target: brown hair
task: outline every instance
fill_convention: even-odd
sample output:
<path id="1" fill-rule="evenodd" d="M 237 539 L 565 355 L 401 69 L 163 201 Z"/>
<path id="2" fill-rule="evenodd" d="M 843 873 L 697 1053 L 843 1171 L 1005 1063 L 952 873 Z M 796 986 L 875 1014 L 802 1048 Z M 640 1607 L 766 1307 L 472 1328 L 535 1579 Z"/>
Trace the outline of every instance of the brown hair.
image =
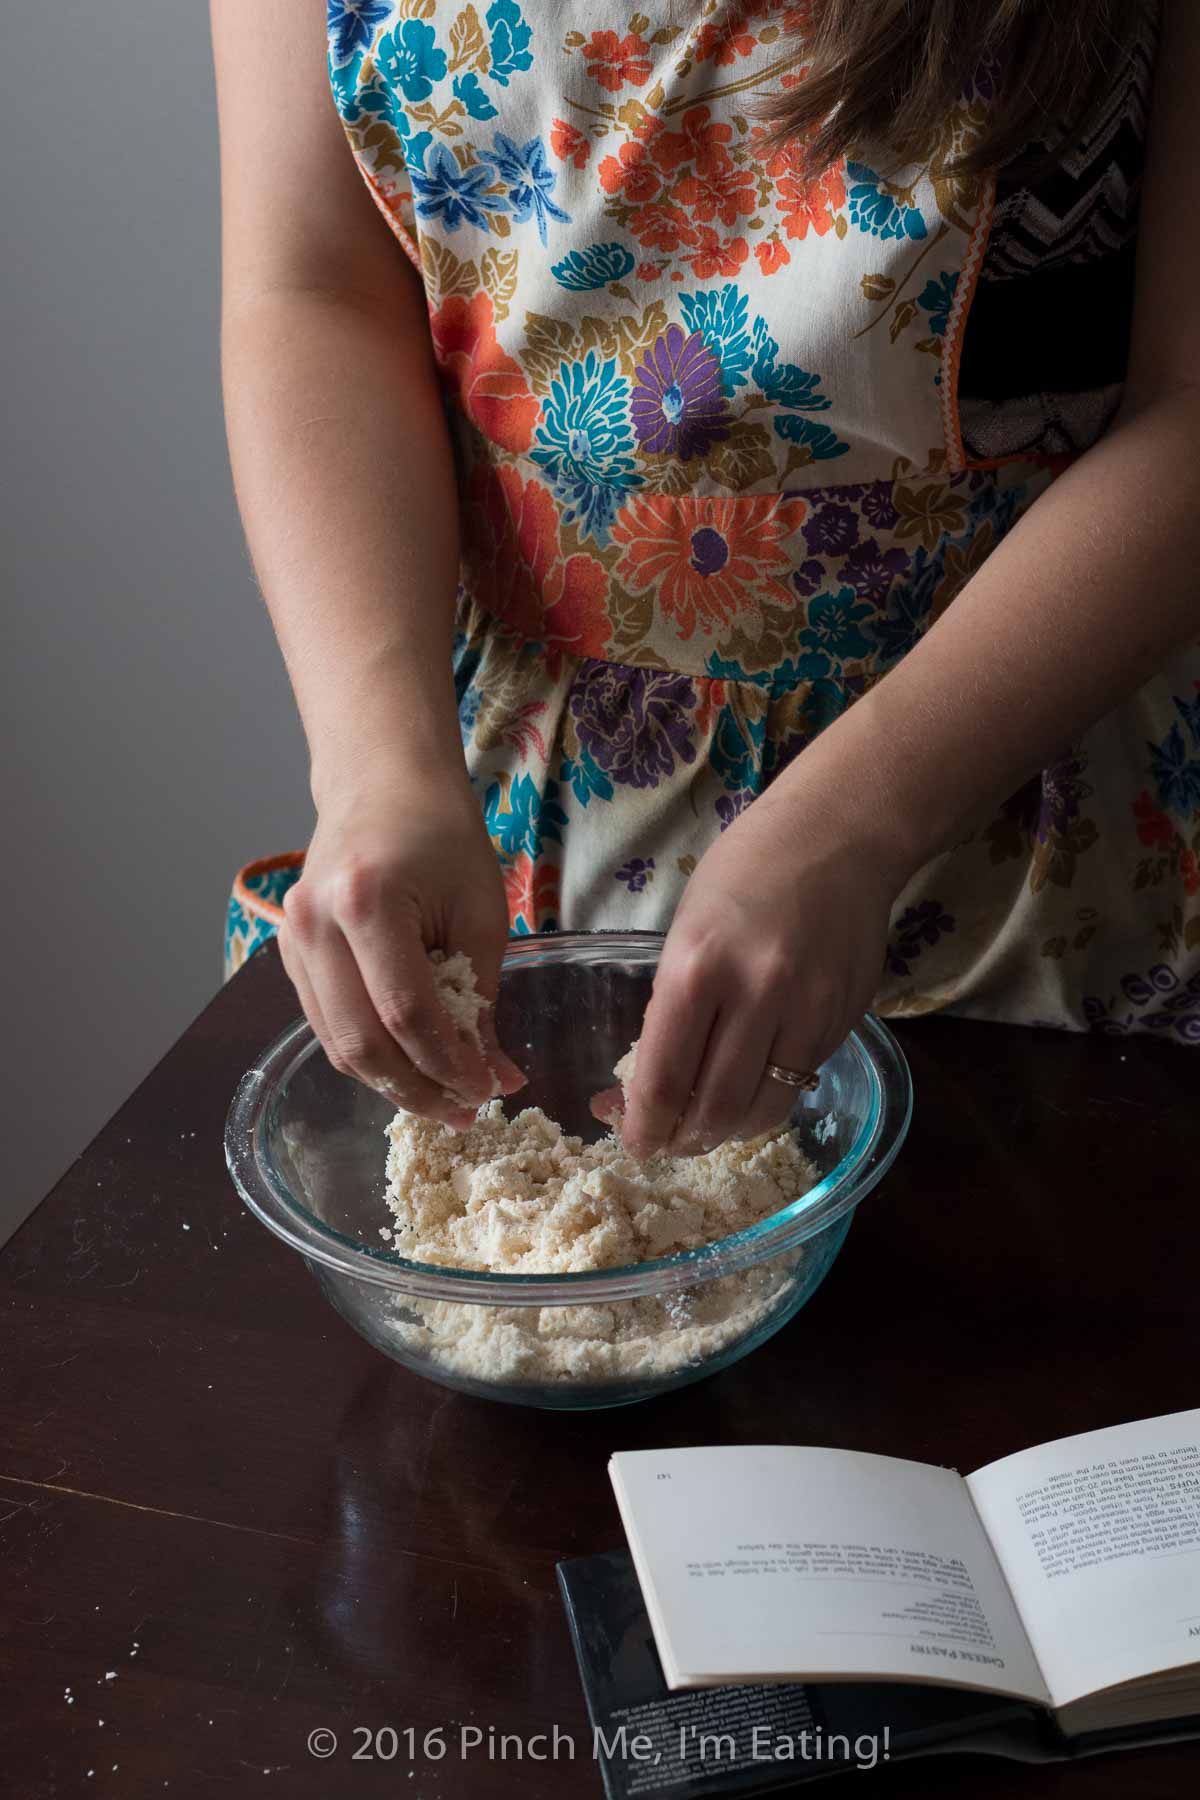
<path id="1" fill-rule="evenodd" d="M 901 163 L 924 160 L 951 110 L 973 89 L 993 95 L 978 134 L 952 165 L 957 174 L 977 174 L 1015 159 L 1039 160 L 1034 146 L 1059 153 L 1077 139 L 1120 75 L 1120 58 L 1127 53 L 1145 15 L 1143 0 L 809 0 L 800 7 L 802 40 L 811 57 L 805 78 L 761 111 L 778 139 L 800 140 L 814 173 L 843 157 L 887 150 Z"/>

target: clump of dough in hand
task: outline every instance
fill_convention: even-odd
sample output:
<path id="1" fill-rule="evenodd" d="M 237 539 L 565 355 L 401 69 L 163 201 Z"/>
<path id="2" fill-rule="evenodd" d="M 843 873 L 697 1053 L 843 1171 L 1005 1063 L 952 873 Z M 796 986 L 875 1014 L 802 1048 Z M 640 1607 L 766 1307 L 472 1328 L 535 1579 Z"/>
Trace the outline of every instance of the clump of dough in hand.
<path id="1" fill-rule="evenodd" d="M 625 1106 L 628 1106 L 630 1089 L 636 1074 L 636 1068 L 640 1039 L 633 1042 L 629 1049 L 614 1066 L 613 1073 L 622 1088 Z"/>
<path id="2" fill-rule="evenodd" d="M 429 954 L 438 999 L 457 1030 L 487 1059 L 488 1055 L 480 1031 L 480 1020 L 490 1004 L 478 990 L 475 971 L 470 958 L 463 952 L 448 954 L 439 948 Z M 489 1063 L 493 1096 L 501 1093 L 501 1085 Z M 446 1095 L 452 1100 L 458 1096 Z"/>

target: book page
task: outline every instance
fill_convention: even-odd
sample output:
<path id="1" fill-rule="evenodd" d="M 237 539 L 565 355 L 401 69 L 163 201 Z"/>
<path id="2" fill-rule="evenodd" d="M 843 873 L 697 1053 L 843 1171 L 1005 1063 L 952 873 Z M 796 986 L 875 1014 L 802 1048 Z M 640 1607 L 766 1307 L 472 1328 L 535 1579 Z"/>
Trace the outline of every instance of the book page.
<path id="1" fill-rule="evenodd" d="M 1057 1707 L 1123 1681 L 1200 1660 L 1200 1409 L 1083 1434 L 1012 1455 L 969 1476 L 966 1484 L 1003 1567 Z"/>
<path id="2" fill-rule="evenodd" d="M 1046 1702 L 1047 1693 L 1003 1577 L 957 1472 L 863 1453 L 790 1447 L 738 1446 L 619 1454 L 611 1459 L 610 1472 L 669 1686 L 679 1687 L 721 1680 L 852 1677 L 913 1679 L 959 1685 Z"/>

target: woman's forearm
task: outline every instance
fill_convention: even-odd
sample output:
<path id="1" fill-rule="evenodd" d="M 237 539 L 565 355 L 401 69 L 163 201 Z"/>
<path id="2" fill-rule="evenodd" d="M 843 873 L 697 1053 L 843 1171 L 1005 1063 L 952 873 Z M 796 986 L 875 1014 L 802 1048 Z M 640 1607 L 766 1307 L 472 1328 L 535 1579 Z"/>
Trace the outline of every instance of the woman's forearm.
<path id="1" fill-rule="evenodd" d="M 387 296 L 297 286 L 244 295 L 226 302 L 222 349 L 228 431 L 236 488 L 254 565 L 284 654 L 308 737 L 318 806 L 323 789 L 351 781 L 374 755 L 457 768 L 462 760 L 454 705 L 450 658 L 458 564 L 457 500 L 450 442 L 434 369 L 421 286 L 405 269 Z"/>
<path id="2" fill-rule="evenodd" d="M 1039 499 L 905 660 L 813 743 L 771 790 L 776 802 L 835 792 L 855 830 L 894 868 L 900 886 L 988 805 L 1003 799 L 1160 666 L 1173 649 L 1200 631 L 1200 528 L 1195 461 L 1200 425 L 1200 394 L 1181 388 L 1126 416 Z"/>

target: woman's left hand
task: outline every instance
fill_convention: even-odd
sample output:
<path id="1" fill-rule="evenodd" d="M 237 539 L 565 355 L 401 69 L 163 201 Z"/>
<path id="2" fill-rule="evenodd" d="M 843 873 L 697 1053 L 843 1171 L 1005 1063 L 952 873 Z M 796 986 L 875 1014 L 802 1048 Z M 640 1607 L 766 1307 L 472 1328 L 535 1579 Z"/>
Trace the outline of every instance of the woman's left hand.
<path id="1" fill-rule="evenodd" d="M 751 1137 L 784 1123 L 795 1092 L 766 1073 L 768 1061 L 795 1071 L 814 1071 L 836 1049 L 869 1006 L 882 976 L 891 905 L 907 878 L 846 821 L 844 796 L 789 792 L 787 777 L 747 809 L 707 852 L 692 875 L 666 940 L 639 1044 L 637 1066 L 620 1134 L 635 1155 L 701 1153 L 733 1137 Z"/>

